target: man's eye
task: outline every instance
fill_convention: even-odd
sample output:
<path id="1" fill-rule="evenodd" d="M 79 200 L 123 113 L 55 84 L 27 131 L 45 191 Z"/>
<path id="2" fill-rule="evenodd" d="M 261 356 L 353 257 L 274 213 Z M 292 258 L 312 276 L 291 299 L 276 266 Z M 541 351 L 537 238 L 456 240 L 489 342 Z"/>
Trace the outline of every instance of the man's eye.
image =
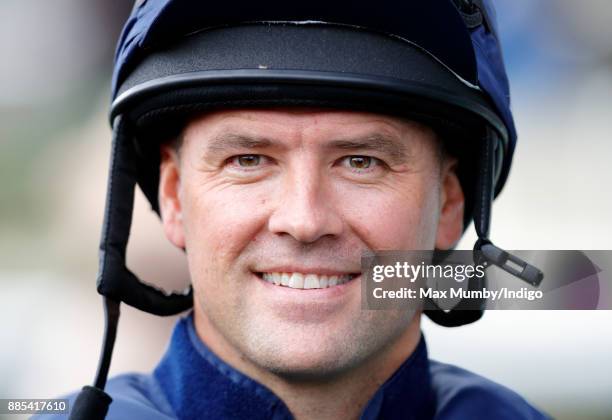
<path id="1" fill-rule="evenodd" d="M 231 163 L 237 166 L 242 167 L 253 167 L 257 166 L 261 163 L 262 159 L 262 155 L 249 154 L 251 155 L 241 155 L 231 158 Z"/>
<path id="2" fill-rule="evenodd" d="M 345 164 L 348 164 L 349 168 L 360 170 L 368 169 L 380 163 L 378 159 L 370 156 L 348 156 L 344 158 Z"/>

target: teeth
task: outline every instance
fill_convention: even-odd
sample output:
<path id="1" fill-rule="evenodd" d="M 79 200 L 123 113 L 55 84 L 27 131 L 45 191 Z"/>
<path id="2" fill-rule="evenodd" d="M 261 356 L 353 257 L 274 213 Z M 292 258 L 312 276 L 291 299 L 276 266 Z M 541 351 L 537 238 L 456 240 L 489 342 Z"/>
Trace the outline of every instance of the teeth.
<path id="1" fill-rule="evenodd" d="M 291 288 L 302 289 L 304 285 L 304 276 L 300 273 L 293 273 L 291 276 L 289 283 L 289 287 Z"/>
<path id="2" fill-rule="evenodd" d="M 329 281 L 328 283 L 329 287 L 336 286 L 338 283 L 338 276 L 333 275 L 335 276 L 330 276 Z"/>
<path id="3" fill-rule="evenodd" d="M 290 275 L 286 273 L 282 273 L 281 278 L 281 285 L 284 286 L 289 286 L 289 283 Z M 267 273 L 265 274 L 264 275 L 264 279 L 265 277 Z M 276 274 L 275 272 L 274 274 Z"/>
<path id="4" fill-rule="evenodd" d="M 323 275 L 295 273 L 278 273 L 263 273 L 263 279 L 268 282 L 276 285 L 280 285 L 296 289 L 318 289 L 336 286 L 347 282 L 352 279 L 355 275 L 343 275 L 339 276 L 335 275 L 331 276 Z"/>
<path id="5" fill-rule="evenodd" d="M 309 289 L 320 288 L 318 276 L 317 276 L 313 274 L 309 274 L 305 276 L 304 281 L 304 289 Z"/>
<path id="6" fill-rule="evenodd" d="M 275 285 L 280 285 L 281 283 L 281 274 L 277 273 L 273 273 L 272 276 L 272 280 Z"/>

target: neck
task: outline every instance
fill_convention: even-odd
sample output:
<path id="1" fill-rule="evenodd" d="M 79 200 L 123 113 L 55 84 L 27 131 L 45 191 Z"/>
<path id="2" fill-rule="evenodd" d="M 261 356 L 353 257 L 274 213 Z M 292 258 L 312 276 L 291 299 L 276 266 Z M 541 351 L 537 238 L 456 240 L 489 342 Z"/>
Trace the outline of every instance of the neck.
<path id="1" fill-rule="evenodd" d="M 319 379 L 288 378 L 274 374 L 257 366 L 246 358 L 221 335 L 205 314 L 195 310 L 195 328 L 200 339 L 215 353 L 227 363 L 269 388 L 284 402 L 297 420 L 307 420 L 314 419 L 321 420 L 342 418 L 347 419 L 358 419 L 365 406 L 385 381 L 390 377 L 412 353 L 420 340 L 420 314 L 416 315 L 408 326 L 399 337 L 380 352 L 373 356 L 357 367 L 338 375 Z"/>

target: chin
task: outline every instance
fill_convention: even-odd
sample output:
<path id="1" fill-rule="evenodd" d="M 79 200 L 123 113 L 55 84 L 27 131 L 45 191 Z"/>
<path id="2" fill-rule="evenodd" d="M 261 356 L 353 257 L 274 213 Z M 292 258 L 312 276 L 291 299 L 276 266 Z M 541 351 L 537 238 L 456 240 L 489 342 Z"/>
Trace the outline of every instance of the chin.
<path id="1" fill-rule="evenodd" d="M 361 346 L 357 343 L 342 343 L 337 337 L 324 335 L 318 337 L 311 335 L 310 337 L 285 335 L 276 335 L 268 334 L 267 340 L 263 341 L 260 336 L 245 349 L 244 354 L 255 364 L 267 371 L 288 380 L 319 380 L 333 377 L 343 373 L 355 367 L 367 357 L 368 351 L 367 346 Z"/>
<path id="2" fill-rule="evenodd" d="M 357 364 L 354 360 L 359 358 L 354 355 L 345 353 L 341 355 L 334 353 L 309 355 L 303 357 L 285 358 L 273 360 L 268 360 L 265 367 L 268 371 L 287 380 L 296 381 L 318 381 L 332 378 L 348 371 Z"/>

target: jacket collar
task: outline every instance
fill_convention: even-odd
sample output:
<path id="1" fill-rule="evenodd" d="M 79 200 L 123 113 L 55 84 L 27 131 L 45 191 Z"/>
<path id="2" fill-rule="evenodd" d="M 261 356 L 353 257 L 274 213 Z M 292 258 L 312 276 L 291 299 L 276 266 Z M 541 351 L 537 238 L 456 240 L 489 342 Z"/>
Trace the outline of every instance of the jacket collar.
<path id="1" fill-rule="evenodd" d="M 240 372 L 223 361 L 210 350 L 198 337 L 194 328 L 193 314 L 180 320 L 175 327 L 168 350 L 154 372 L 154 376 L 163 391 L 177 418 L 221 418 L 244 419 L 272 419 L 276 420 L 293 418 L 286 405 L 269 389 Z M 379 389 L 368 403 L 361 416 L 361 420 L 386 419 L 414 419 L 429 418 L 433 415 L 434 405 L 432 393 L 426 344 L 422 335 L 419 343 L 413 353 Z"/>

